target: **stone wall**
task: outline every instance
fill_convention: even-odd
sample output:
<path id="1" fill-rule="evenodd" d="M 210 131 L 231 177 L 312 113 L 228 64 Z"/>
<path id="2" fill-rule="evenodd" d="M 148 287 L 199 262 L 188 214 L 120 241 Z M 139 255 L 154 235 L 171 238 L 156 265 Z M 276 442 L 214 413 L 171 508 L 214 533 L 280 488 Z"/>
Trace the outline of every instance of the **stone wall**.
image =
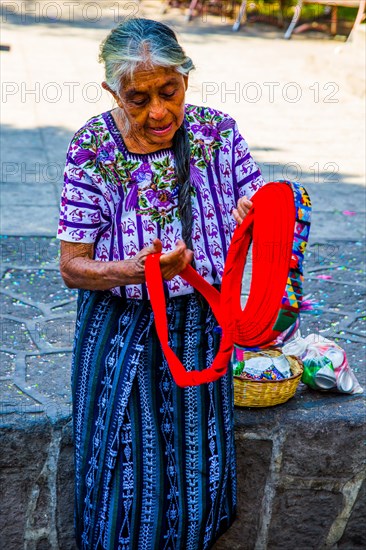
<path id="1" fill-rule="evenodd" d="M 325 426 L 292 425 L 279 429 L 274 426 L 271 430 L 255 430 L 242 426 L 236 430 L 238 466 L 239 508 L 239 519 L 228 534 L 217 545 L 215 550 L 266 550 L 302 550 L 339 549 L 350 550 L 366 547 L 366 534 L 362 519 L 366 512 L 366 501 L 361 499 L 365 489 L 364 451 L 360 442 L 362 426 L 349 426 L 347 422 L 336 421 Z"/>
<path id="2" fill-rule="evenodd" d="M 366 516 L 365 487 L 365 453 L 362 441 L 364 419 L 358 398 L 327 397 L 334 418 L 325 418 L 322 412 L 324 403 L 302 400 L 302 394 L 307 391 L 301 386 L 297 396 L 297 406 L 289 404 L 268 410 L 236 409 L 236 434 L 238 469 L 238 520 L 215 546 L 215 550 L 311 550 L 334 549 L 351 550 L 366 547 L 366 535 L 363 520 Z M 71 550 L 75 548 L 73 537 L 73 451 L 71 431 L 71 422 L 69 418 L 51 424 L 44 416 L 43 420 L 10 422 L 1 429 L 0 485 L 1 489 L 0 547 L 9 550 Z"/>
<path id="3" fill-rule="evenodd" d="M 20 428 L 14 427 L 2 430 L 1 437 L 0 485 L 1 489 L 0 547 L 9 550 L 66 550 L 75 548 L 73 541 L 73 449 L 71 437 L 71 425 L 69 421 L 53 426 L 46 421 L 38 424 L 22 424 Z"/>

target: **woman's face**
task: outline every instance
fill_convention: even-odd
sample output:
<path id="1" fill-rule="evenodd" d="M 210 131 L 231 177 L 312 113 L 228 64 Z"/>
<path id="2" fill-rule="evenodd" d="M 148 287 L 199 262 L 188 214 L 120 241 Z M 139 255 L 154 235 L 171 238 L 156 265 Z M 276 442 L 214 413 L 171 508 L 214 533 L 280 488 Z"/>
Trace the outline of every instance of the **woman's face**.
<path id="1" fill-rule="evenodd" d="M 134 151 L 152 152 L 162 148 L 171 147 L 174 134 L 181 125 L 184 117 L 185 92 L 187 88 L 188 77 L 177 73 L 174 69 L 161 67 L 145 67 L 135 70 L 133 78 L 123 81 L 119 98 L 115 95 L 116 102 L 122 110 L 129 123 L 130 129 L 127 136 L 124 136 L 127 146 Z"/>

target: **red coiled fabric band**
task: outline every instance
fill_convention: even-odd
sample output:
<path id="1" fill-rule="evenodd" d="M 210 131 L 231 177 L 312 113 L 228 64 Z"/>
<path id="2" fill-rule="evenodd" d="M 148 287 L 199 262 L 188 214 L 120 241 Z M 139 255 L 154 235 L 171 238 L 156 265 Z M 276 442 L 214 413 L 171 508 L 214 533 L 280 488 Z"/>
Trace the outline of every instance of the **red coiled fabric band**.
<path id="1" fill-rule="evenodd" d="M 175 382 L 182 387 L 215 381 L 226 373 L 234 343 L 247 347 L 264 347 L 272 342 L 281 332 L 273 330 L 279 311 L 290 268 L 296 212 L 293 192 L 290 186 L 281 182 L 267 183 L 252 197 L 253 206 L 241 225 L 236 227 L 228 252 L 222 279 L 221 293 L 215 289 L 189 265 L 179 275 L 204 296 L 210 305 L 217 320 L 222 329 L 222 335 L 219 350 L 210 368 L 199 371 L 187 371 L 168 344 L 168 330 L 165 299 L 162 276 L 160 268 L 160 254 L 147 255 L 145 266 L 146 281 L 155 318 L 155 324 L 162 348 Z M 248 300 L 243 311 L 240 300 L 243 274 L 249 247 L 252 241 L 253 264 L 252 278 Z"/>

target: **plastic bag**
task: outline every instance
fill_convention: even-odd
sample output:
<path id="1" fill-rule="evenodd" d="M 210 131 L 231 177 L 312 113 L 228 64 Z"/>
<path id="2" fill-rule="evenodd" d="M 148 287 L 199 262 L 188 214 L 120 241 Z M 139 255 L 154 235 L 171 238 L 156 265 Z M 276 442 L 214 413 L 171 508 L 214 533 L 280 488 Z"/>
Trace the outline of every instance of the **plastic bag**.
<path id="1" fill-rule="evenodd" d="M 280 349 L 270 352 L 263 350 L 259 350 L 253 354 L 244 348 L 235 344 L 231 360 L 233 367 L 233 372 L 234 376 L 239 376 L 243 378 L 255 380 L 282 380 L 292 376 L 291 368 L 289 363 L 286 358 L 282 353 Z"/>
<path id="2" fill-rule="evenodd" d="M 283 346 L 282 351 L 285 355 L 294 355 L 298 357 L 303 361 L 304 367 L 304 371 L 302 377 L 302 381 L 310 387 L 314 389 L 325 390 L 334 390 L 342 393 L 355 394 L 363 393 L 363 390 L 359 383 L 348 362 L 345 351 L 339 346 L 333 342 L 317 334 L 311 334 L 302 339 L 301 335 L 296 335 L 294 339 Z"/>

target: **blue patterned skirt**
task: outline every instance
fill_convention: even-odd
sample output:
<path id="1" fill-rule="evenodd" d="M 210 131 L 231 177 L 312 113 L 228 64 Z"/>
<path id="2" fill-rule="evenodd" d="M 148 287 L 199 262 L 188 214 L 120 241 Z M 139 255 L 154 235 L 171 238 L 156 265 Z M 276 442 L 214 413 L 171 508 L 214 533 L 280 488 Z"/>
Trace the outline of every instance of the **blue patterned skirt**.
<path id="1" fill-rule="evenodd" d="M 236 468 L 233 423 L 233 384 L 231 371 L 219 381 L 197 387 L 179 388 L 173 381 L 156 333 L 150 301 L 115 297 L 110 292 L 79 290 L 72 364 L 72 385 L 75 452 L 76 536 L 78 547 L 84 550 L 207 550 L 225 532 L 236 517 Z M 170 345 L 188 369 L 202 369 L 210 365 L 219 345 L 220 336 L 216 329 L 217 323 L 208 305 L 201 305 L 195 294 L 167 299 Z"/>

